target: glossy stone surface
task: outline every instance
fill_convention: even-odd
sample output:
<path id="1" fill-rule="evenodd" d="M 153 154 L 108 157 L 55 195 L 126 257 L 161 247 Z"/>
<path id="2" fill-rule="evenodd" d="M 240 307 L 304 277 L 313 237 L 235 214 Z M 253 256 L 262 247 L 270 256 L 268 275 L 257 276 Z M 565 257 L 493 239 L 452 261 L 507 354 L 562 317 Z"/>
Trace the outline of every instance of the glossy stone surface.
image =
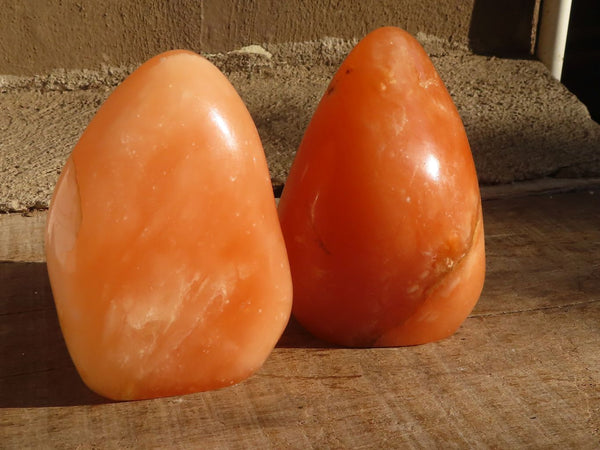
<path id="1" fill-rule="evenodd" d="M 455 332 L 478 300 L 484 282 L 485 262 L 481 202 L 475 168 L 463 125 L 451 98 L 426 53 L 414 38 L 404 31 L 390 27 L 376 30 L 363 39 L 348 56 L 332 80 L 307 129 L 294 161 L 279 204 L 279 214 L 288 252 L 294 286 L 293 312 L 301 324 L 321 339 L 348 346 L 390 346 L 419 344 L 444 338 Z"/>
<path id="2" fill-rule="evenodd" d="M 61 326 L 70 354 L 81 376 L 91 389 L 111 399 L 135 399 L 182 394 L 227 386 L 243 380 L 259 368 L 274 347 L 290 316 L 292 288 L 289 267 L 261 142 L 253 122 L 241 99 L 222 73 L 202 57 L 191 52 L 175 51 L 157 56 L 143 65 L 119 86 L 98 111 L 69 157 L 55 190 L 47 222 L 46 249 L 48 270 Z"/>

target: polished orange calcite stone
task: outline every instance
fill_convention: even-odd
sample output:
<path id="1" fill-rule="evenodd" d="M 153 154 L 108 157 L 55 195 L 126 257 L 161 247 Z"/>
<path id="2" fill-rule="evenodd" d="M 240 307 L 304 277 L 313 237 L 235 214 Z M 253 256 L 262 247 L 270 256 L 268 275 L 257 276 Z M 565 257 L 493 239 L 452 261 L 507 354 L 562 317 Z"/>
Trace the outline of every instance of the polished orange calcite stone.
<path id="1" fill-rule="evenodd" d="M 172 51 L 149 60 L 123 82 L 105 102 L 82 135 L 65 166 L 55 190 L 47 222 L 46 249 L 48 271 L 61 326 L 69 352 L 83 380 L 93 390 L 111 399 L 136 399 L 182 394 L 227 386 L 243 380 L 259 368 L 273 349 L 290 316 L 292 290 L 290 273 L 264 153 L 255 125 L 238 94 L 220 71 L 201 56 L 185 51 Z"/>
<path id="2" fill-rule="evenodd" d="M 400 29 L 388 27 L 376 30 L 364 38 L 349 55 L 333 78 L 310 123 L 298 150 L 280 200 L 279 215 L 288 251 L 294 287 L 293 313 L 302 325 L 321 339 L 346 346 L 392 346 L 420 344 L 444 338 L 454 333 L 475 305 L 481 293 L 485 271 L 484 236 L 480 195 L 474 163 L 462 122 L 449 94 L 426 53 L 414 38 Z"/>

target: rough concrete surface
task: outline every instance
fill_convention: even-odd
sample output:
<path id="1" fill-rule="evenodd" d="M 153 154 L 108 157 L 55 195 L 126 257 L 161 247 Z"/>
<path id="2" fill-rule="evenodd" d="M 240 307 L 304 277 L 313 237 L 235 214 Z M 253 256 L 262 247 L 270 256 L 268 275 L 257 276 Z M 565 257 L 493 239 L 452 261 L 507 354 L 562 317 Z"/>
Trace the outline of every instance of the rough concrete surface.
<path id="1" fill-rule="evenodd" d="M 487 16 L 495 20 L 502 9 L 502 33 L 495 31 L 496 37 L 512 45 L 516 41 L 515 49 L 529 48 L 529 36 L 510 24 L 517 18 L 529 18 L 534 10 L 534 0 L 505 0 L 500 8 L 486 0 L 307 0 L 301 1 L 245 0 L 184 0 L 172 1 L 150 0 L 137 1 L 105 0 L 84 1 L 78 0 L 30 0 L 24 1 L 0 0 L 0 74 L 33 75 L 59 68 L 76 69 L 88 68 L 98 69 L 103 64 L 118 66 L 141 62 L 160 52 L 176 48 L 186 48 L 199 52 L 225 52 L 253 43 L 299 42 L 333 36 L 344 38 L 359 37 L 380 26 L 389 25 L 399 26 L 414 34 L 422 32 L 465 44 L 472 38 L 480 48 L 487 48 L 486 32 L 476 27 L 469 36 L 472 13 L 485 25 Z"/>
<path id="2" fill-rule="evenodd" d="M 564 86 L 552 79 L 542 63 L 531 60 L 502 59 L 475 55 L 459 43 L 450 44 L 445 40 L 419 35 L 454 99 L 465 124 L 481 184 L 505 183 L 550 176 L 561 177 L 600 176 L 600 125 L 590 119 L 586 109 Z M 134 66 L 105 67 L 99 70 L 70 71 L 57 70 L 45 75 L 29 77 L 0 76 L 0 211 L 5 212 L 47 208 L 58 174 L 77 139 L 102 102 Z M 328 38 L 302 43 L 272 44 L 221 54 L 207 55 L 230 79 L 247 105 L 261 135 L 275 188 L 283 184 L 293 157 L 312 114 L 332 75 L 356 41 Z"/>

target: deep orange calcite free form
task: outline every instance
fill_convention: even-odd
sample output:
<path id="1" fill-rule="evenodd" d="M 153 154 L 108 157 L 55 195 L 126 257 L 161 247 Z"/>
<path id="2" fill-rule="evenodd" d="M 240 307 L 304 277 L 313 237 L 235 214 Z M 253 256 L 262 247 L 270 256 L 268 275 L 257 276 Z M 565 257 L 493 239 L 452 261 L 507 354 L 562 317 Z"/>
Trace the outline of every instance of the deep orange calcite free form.
<path id="1" fill-rule="evenodd" d="M 218 388 L 241 381 L 258 369 L 273 349 L 290 316 L 292 291 L 289 267 L 262 145 L 252 119 L 238 94 L 220 71 L 201 56 L 188 51 L 174 51 L 157 56 L 140 67 L 117 88 L 97 112 L 68 159 L 55 190 L 47 222 L 46 249 L 48 271 L 61 326 L 71 356 L 84 382 L 93 390 L 111 399 L 136 399 L 175 395 Z"/>
<path id="2" fill-rule="evenodd" d="M 484 238 L 480 194 L 473 159 L 461 119 L 442 81 L 424 50 L 414 38 L 400 29 L 388 27 L 371 32 L 354 48 L 333 78 L 307 129 L 294 161 L 279 204 L 279 215 L 288 251 L 294 287 L 293 313 L 300 323 L 318 337 L 334 343 L 349 346 L 395 346 L 420 344 L 445 338 L 455 332 L 476 304 L 482 290 L 485 269 Z"/>

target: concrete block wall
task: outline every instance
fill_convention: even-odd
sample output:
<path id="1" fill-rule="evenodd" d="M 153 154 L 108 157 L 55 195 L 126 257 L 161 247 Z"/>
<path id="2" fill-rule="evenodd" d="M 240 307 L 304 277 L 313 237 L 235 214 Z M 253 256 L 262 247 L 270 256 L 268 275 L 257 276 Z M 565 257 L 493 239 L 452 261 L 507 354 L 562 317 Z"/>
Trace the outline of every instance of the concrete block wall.
<path id="1" fill-rule="evenodd" d="M 327 37 L 358 38 L 375 28 L 385 25 L 400 26 L 413 34 L 422 33 L 460 44 L 470 45 L 477 53 L 527 55 L 531 51 L 539 0 L 312 0 L 292 1 L 270 0 L 180 0 L 174 1 L 152 0 L 131 1 L 113 0 L 0 0 L 0 74 L 33 75 L 56 69 L 98 68 L 102 64 L 117 66 L 139 63 L 160 52 L 175 48 L 185 48 L 204 53 L 229 51 L 250 44 L 310 41 Z"/>

